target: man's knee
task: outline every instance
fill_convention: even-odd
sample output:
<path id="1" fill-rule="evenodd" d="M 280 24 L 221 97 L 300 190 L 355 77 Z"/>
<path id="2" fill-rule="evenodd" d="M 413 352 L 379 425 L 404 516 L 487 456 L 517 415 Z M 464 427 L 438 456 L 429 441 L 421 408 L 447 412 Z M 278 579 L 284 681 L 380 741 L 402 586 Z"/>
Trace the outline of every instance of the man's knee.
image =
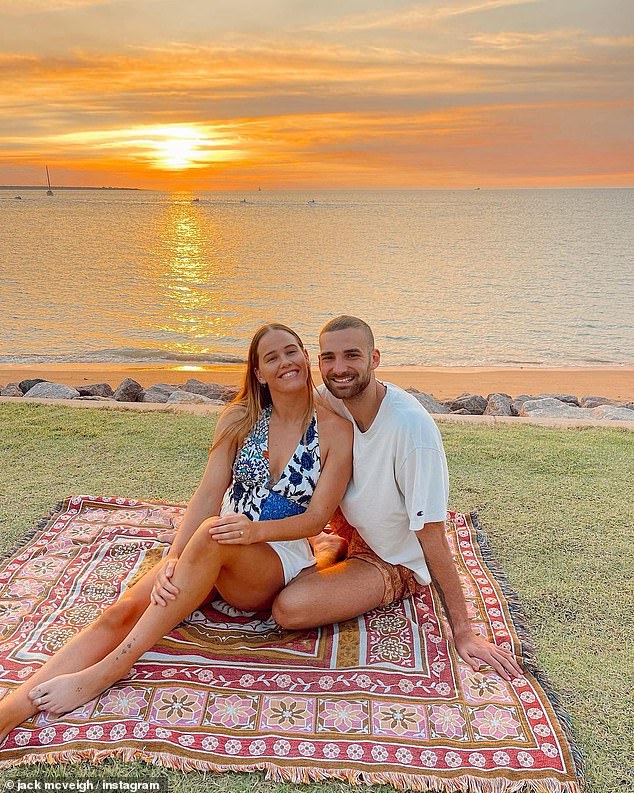
<path id="1" fill-rule="evenodd" d="M 303 593 L 300 587 L 296 589 L 291 586 L 279 593 L 272 606 L 272 615 L 275 620 L 281 627 L 291 630 L 299 630 L 312 627 L 310 622 L 311 604 Z"/>

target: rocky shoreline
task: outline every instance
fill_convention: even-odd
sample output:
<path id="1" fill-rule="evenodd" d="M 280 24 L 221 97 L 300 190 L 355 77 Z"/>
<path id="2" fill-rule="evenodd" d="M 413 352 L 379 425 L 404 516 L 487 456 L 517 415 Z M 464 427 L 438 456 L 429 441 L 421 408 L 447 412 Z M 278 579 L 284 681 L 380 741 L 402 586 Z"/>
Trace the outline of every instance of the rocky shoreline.
<path id="1" fill-rule="evenodd" d="M 407 389 L 431 414 L 476 415 L 514 417 L 554 418 L 634 421 L 634 401 L 613 400 L 606 397 L 589 395 L 579 398 L 575 395 L 559 394 L 520 395 L 514 398 L 508 394 L 499 392 L 489 394 L 486 398 L 480 395 L 464 393 L 452 400 L 437 400 L 431 395 L 412 388 Z"/>
<path id="2" fill-rule="evenodd" d="M 617 400 L 591 395 L 580 397 L 568 394 L 547 394 L 511 396 L 501 392 L 490 393 L 487 397 L 476 394 L 464 393 L 454 399 L 438 400 L 431 395 L 410 387 L 408 391 L 432 414 L 475 415 L 493 416 L 634 421 L 634 401 Z M 32 378 L 0 387 L 0 397 L 31 398 L 133 403 L 196 404 L 225 405 L 234 398 L 238 390 L 236 386 L 205 382 L 192 378 L 181 384 L 158 383 L 145 388 L 133 378 L 125 378 L 114 390 L 108 382 L 73 387 L 40 378 Z"/>
<path id="3" fill-rule="evenodd" d="M 0 389 L 0 396 L 95 401 L 114 401 L 128 403 L 209 404 L 224 405 L 233 399 L 238 391 L 237 387 L 199 381 L 194 378 L 181 385 L 162 383 L 158 383 L 144 389 L 142 385 L 132 378 L 125 378 L 114 390 L 109 383 L 99 383 L 79 386 L 75 387 L 38 378 L 32 378 L 16 383 L 10 383 Z"/>

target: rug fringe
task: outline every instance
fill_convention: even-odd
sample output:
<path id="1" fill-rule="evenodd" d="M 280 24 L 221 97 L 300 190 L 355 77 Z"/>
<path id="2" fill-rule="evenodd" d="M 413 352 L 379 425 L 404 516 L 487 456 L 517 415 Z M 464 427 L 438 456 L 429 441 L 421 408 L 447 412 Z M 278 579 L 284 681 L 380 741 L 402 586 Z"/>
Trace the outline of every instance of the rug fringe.
<path id="1" fill-rule="evenodd" d="M 519 639 L 522 665 L 538 682 L 552 706 L 559 721 L 568 744 L 575 768 L 575 773 L 582 788 L 584 784 L 584 759 L 573 735 L 571 719 L 554 687 L 545 671 L 539 666 L 535 651 L 535 647 L 531 638 L 527 619 L 517 594 L 511 585 L 504 570 L 495 557 L 488 536 L 479 521 L 478 512 L 474 511 L 468 514 L 474 528 L 475 538 L 484 561 L 506 598 L 511 618 Z"/>
<path id="2" fill-rule="evenodd" d="M 193 771 L 222 773 L 229 772 L 264 772 L 266 780 L 275 782 L 301 784 L 330 781 L 334 779 L 356 785 L 389 785 L 399 790 L 412 790 L 418 793 L 582 793 L 582 787 L 577 781 L 561 781 L 553 779 L 529 780 L 489 779 L 470 775 L 450 778 L 433 775 L 421 775 L 391 772 L 372 772 L 354 769 L 281 766 L 265 761 L 236 766 L 192 758 L 175 757 L 172 753 L 147 751 L 131 747 L 101 750 L 89 749 L 26 755 L 20 758 L 0 762 L 0 769 L 38 764 L 54 765 L 87 762 L 97 765 L 115 759 L 125 762 L 142 761 L 148 764 L 172 770 L 187 772 Z"/>
<path id="3" fill-rule="evenodd" d="M 25 545 L 33 539 L 37 534 L 46 530 L 49 525 L 67 506 L 72 497 L 67 497 L 62 500 L 57 502 L 49 512 L 38 520 L 34 527 L 25 534 L 19 538 L 17 542 L 9 549 L 0 554 L 0 562 L 6 561 L 11 557 L 19 553 Z"/>

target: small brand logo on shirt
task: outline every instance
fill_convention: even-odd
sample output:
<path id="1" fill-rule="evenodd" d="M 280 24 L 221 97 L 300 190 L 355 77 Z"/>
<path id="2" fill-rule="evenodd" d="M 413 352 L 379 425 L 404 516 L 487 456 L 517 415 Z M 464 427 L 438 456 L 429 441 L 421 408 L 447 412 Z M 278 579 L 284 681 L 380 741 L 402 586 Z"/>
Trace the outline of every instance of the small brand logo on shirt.
<path id="1" fill-rule="evenodd" d="M 419 517 L 424 515 L 424 511 L 418 511 L 417 513 L 417 517 L 418 515 Z"/>

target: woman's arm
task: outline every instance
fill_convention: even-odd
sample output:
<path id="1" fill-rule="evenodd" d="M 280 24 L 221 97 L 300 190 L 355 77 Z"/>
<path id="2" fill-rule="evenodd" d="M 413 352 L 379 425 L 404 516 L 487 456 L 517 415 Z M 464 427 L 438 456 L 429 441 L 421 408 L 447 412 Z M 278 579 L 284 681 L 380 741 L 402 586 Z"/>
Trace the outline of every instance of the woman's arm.
<path id="1" fill-rule="evenodd" d="M 231 481 L 232 475 L 232 468 L 235 457 L 237 445 L 236 441 L 225 440 L 211 451 L 203 476 L 189 503 L 168 555 L 171 558 L 178 558 L 189 540 L 196 530 L 205 519 L 219 514 L 223 496 Z M 215 434 L 217 438 L 233 421 L 231 412 L 225 412 L 219 419 Z"/>
<path id="2" fill-rule="evenodd" d="M 261 542 L 306 538 L 319 534 L 331 518 L 345 493 L 352 471 L 352 450 L 353 432 L 351 423 L 328 411 L 319 411 L 319 433 L 322 464 L 319 479 L 307 510 L 303 514 L 278 520 L 252 521 L 242 515 L 231 514 L 218 519 L 210 529 L 210 536 L 219 542 L 230 544 L 249 544 Z"/>
<path id="3" fill-rule="evenodd" d="M 150 598 L 155 605 L 165 606 L 167 600 L 174 600 L 180 592 L 171 581 L 179 556 L 196 530 L 204 520 L 219 513 L 223 496 L 231 481 L 232 468 L 238 443 L 227 439 L 211 450 L 202 479 L 190 501 L 178 530 L 174 538 L 169 552 L 161 562 L 162 568 L 158 573 Z M 235 417 L 235 412 L 225 411 L 218 420 L 215 436 L 219 437 L 221 432 L 232 423 Z"/>

